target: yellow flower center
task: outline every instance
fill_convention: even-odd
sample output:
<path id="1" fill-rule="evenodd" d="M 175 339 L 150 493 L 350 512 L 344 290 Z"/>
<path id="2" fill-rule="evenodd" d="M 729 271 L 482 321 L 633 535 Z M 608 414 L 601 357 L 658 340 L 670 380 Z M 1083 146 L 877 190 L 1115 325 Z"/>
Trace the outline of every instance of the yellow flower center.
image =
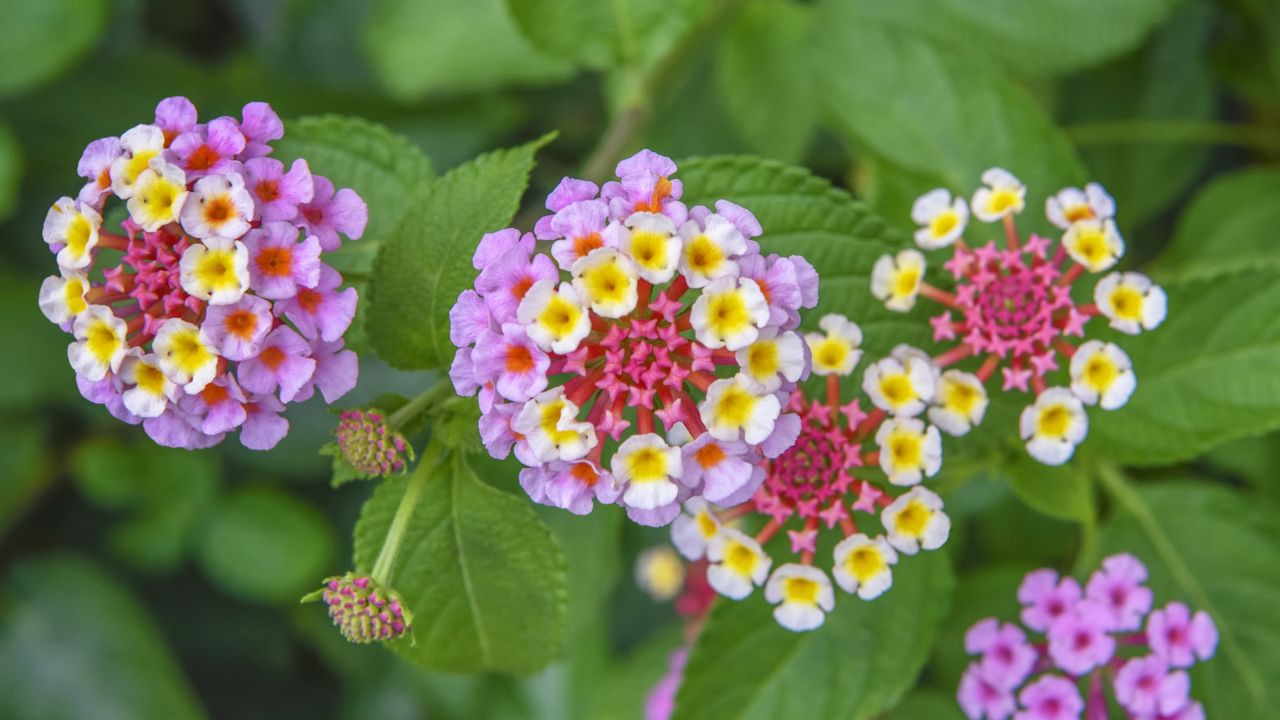
<path id="1" fill-rule="evenodd" d="M 918 467 L 921 463 L 922 451 L 922 439 L 918 434 L 907 431 L 899 431 L 892 434 L 888 443 L 891 456 L 895 465 L 901 467 Z"/>
<path id="2" fill-rule="evenodd" d="M 714 537 L 718 530 L 718 526 L 715 520 L 703 509 L 696 517 L 697 524 L 700 531 L 703 536 L 708 539 Z"/>
<path id="3" fill-rule="evenodd" d="M 848 346 L 844 341 L 834 338 L 827 338 L 818 343 L 813 352 L 814 362 L 823 369 L 832 370 L 841 367 L 846 360 L 850 350 Z"/>
<path id="4" fill-rule="evenodd" d="M 113 330 L 110 324 L 105 320 L 96 320 L 87 331 L 86 338 L 87 347 L 97 361 L 104 365 L 108 364 L 121 346 L 122 341 Z"/>
<path id="5" fill-rule="evenodd" d="M 165 375 L 155 366 L 139 362 L 135 369 L 135 380 L 138 387 L 153 395 L 159 395 L 163 393 L 165 381 Z"/>
<path id="6" fill-rule="evenodd" d="M 1096 265 L 1106 260 L 1109 254 L 1105 235 L 1101 229 L 1090 228 L 1080 231 L 1075 237 L 1072 250 L 1090 265 Z"/>
<path id="7" fill-rule="evenodd" d="M 630 251 L 633 258 L 641 267 L 653 270 L 662 269 L 668 265 L 667 236 L 655 232 L 643 230 L 637 230 L 632 233 Z"/>
<path id="8" fill-rule="evenodd" d="M 729 541 L 725 549 L 724 556 L 724 563 L 736 573 L 742 576 L 751 576 L 759 560 L 753 549 L 739 542 Z"/>
<path id="9" fill-rule="evenodd" d="M 603 305 L 615 305 L 623 302 L 632 286 L 633 281 L 621 267 L 615 262 L 609 261 L 584 270 L 582 277 L 585 282 L 590 301 L 594 304 Z"/>
<path id="10" fill-rule="evenodd" d="M 213 356 L 200 340 L 198 334 L 194 331 L 186 331 L 173 336 L 168 355 L 185 373 L 193 374 L 213 361 Z"/>
<path id="11" fill-rule="evenodd" d="M 83 282 L 77 278 L 68 278 L 63 289 L 65 306 L 72 315 L 78 315 L 82 313 L 87 309 L 88 305 L 84 298 L 86 292 L 86 288 Z"/>
<path id="12" fill-rule="evenodd" d="M 733 427 L 742 427 L 746 425 L 758 399 L 738 384 L 731 384 L 720 397 L 716 407 L 717 423 Z"/>
<path id="13" fill-rule="evenodd" d="M 235 255 L 233 250 L 209 250 L 202 256 L 194 269 L 195 278 L 199 284 L 211 290 L 216 290 L 231 287 L 236 287 L 240 284 L 235 272 Z"/>
<path id="14" fill-rule="evenodd" d="M 1143 297 L 1141 293 L 1131 287 L 1125 286 L 1120 286 L 1113 291 L 1109 299 L 1114 313 L 1119 319 L 1133 321 L 1140 320 L 1142 311 Z"/>
<path id="15" fill-rule="evenodd" d="M 755 378 L 760 379 L 771 377 L 777 374 L 780 366 L 780 360 L 777 345 L 772 341 L 762 341 L 754 345 L 748 350 L 747 365 L 748 372 Z"/>
<path id="16" fill-rule="evenodd" d="M 861 546 L 850 552 L 845 561 L 847 571 L 861 582 L 866 582 L 883 572 L 888 567 L 883 556 L 877 548 L 870 546 Z"/>
<path id="17" fill-rule="evenodd" d="M 1087 361 L 1083 374 L 1084 380 L 1095 390 L 1101 392 L 1110 387 L 1119 374 L 1119 369 L 1114 361 L 1100 352 L 1095 354 Z"/>
<path id="18" fill-rule="evenodd" d="M 930 230 L 931 234 L 935 239 L 943 237 L 953 231 L 959 223 L 959 219 L 957 213 L 953 210 L 946 210 L 935 217 L 930 224 Z"/>
<path id="19" fill-rule="evenodd" d="M 894 295 L 900 298 L 912 296 L 917 290 L 920 279 L 920 272 L 918 268 L 914 267 L 908 267 L 899 270 L 896 275 L 894 281 Z"/>
<path id="20" fill-rule="evenodd" d="M 989 210 L 993 213 L 1003 213 L 1011 210 L 1017 208 L 1021 201 L 1017 193 L 1012 190 L 1006 189 L 994 190 L 990 197 L 989 204 Z"/>
<path id="21" fill-rule="evenodd" d="M 710 274 L 720 267 L 726 257 L 720 247 L 705 235 L 697 235 L 688 245 L 686 249 L 686 261 L 691 269 L 702 274 Z"/>
<path id="22" fill-rule="evenodd" d="M 1085 204 L 1079 204 L 1066 209 L 1064 213 L 1066 220 L 1070 223 L 1074 223 L 1082 220 L 1095 218 L 1095 213 L 1089 205 Z"/>
<path id="23" fill-rule="evenodd" d="M 558 294 L 554 294 L 538 317 L 538 322 L 555 336 L 560 337 L 568 335 L 578 323 L 582 311 L 572 303 L 566 300 Z"/>
<path id="24" fill-rule="evenodd" d="M 86 216 L 77 212 L 69 224 L 66 233 L 66 244 L 76 256 L 82 256 L 87 250 L 93 230 L 92 224 Z"/>
<path id="25" fill-rule="evenodd" d="M 880 391 L 888 402 L 895 407 L 908 403 L 915 399 L 916 395 L 909 377 L 904 373 L 894 373 L 882 377 L 880 383 Z"/>
<path id="26" fill-rule="evenodd" d="M 818 583 L 808 578 L 798 577 L 789 577 L 784 580 L 783 587 L 783 594 L 786 601 L 791 602 L 811 605 L 816 604 L 819 591 Z"/>
<path id="27" fill-rule="evenodd" d="M 133 184 L 137 179 L 141 173 L 147 170 L 150 162 L 159 152 L 155 150 L 144 150 L 134 154 L 130 160 L 124 166 L 124 177 L 126 184 Z"/>
<path id="28" fill-rule="evenodd" d="M 708 322 L 713 331 L 722 337 L 732 335 L 742 331 L 750 324 L 751 320 L 746 303 L 740 292 L 736 290 L 711 296 L 708 302 Z"/>
<path id="29" fill-rule="evenodd" d="M 895 519 L 895 529 L 901 534 L 911 537 L 921 537 L 934 513 L 918 500 L 911 500 L 904 506 Z"/>
<path id="30" fill-rule="evenodd" d="M 958 382 L 946 382 L 943 387 L 943 403 L 946 408 L 956 413 L 967 416 L 972 412 L 980 397 L 979 391 L 968 385 Z"/>
<path id="31" fill-rule="evenodd" d="M 1044 409 L 1040 413 L 1037 424 L 1039 435 L 1051 438 L 1061 438 L 1065 436 L 1070 425 L 1071 417 L 1070 411 L 1065 405 L 1057 404 Z"/>
<path id="32" fill-rule="evenodd" d="M 664 480 L 668 475 L 667 461 L 664 452 L 658 448 L 646 447 L 634 451 L 627 459 L 632 482 L 645 483 Z"/>

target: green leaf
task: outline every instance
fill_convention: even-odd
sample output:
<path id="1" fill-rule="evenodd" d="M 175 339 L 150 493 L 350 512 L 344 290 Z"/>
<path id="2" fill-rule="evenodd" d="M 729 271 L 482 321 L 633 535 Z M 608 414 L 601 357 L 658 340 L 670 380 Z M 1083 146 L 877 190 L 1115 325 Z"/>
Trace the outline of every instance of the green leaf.
<path id="1" fill-rule="evenodd" d="M 1016 591 L 1026 573 L 1037 568 L 1030 562 L 991 561 L 989 557 L 983 566 L 958 576 L 950 611 L 943 623 L 933 647 L 930 677 L 931 685 L 951 689 L 957 688 L 964 670 L 972 659 L 965 651 L 964 636 L 972 625 L 985 618 L 996 617 L 1004 621 L 1011 621 L 1017 618 L 1021 607 L 1017 600 Z M 951 703 L 956 703 L 952 694 Z"/>
<path id="2" fill-rule="evenodd" d="M 982 171 L 995 165 L 1008 169 L 1029 185 L 1027 207 L 1042 207 L 1045 196 L 1081 179 L 1084 173 L 1074 149 L 1029 94 L 985 58 L 968 49 L 952 49 L 930 41 L 927 37 L 869 14 L 862 0 L 829 0 L 819 6 L 812 43 L 812 59 L 818 72 L 819 93 L 835 130 L 847 140 L 904 169 L 938 178 L 948 187 L 965 194 L 978 186 Z"/>
<path id="3" fill-rule="evenodd" d="M 16 211 L 20 183 L 23 169 L 22 152 L 16 137 L 8 125 L 0 122 L 0 222 L 7 219 Z"/>
<path id="4" fill-rule="evenodd" d="M 50 486 L 56 477 L 51 460 L 46 453 L 46 438 L 48 431 L 43 423 L 27 420 L 7 419 L 0 423 L 0 433 L 5 439 L 5 452 L 0 453 L 0 478 L 5 478 L 0 484 L 0 539 L 13 521 L 19 516 Z"/>
<path id="5" fill-rule="evenodd" d="M 1151 268 L 1162 279 L 1210 278 L 1246 269 L 1259 267 L 1280 268 L 1280 258 L 1277 254 L 1275 229 L 1280 223 L 1280 204 L 1275 201 L 1280 195 L 1280 168 L 1253 168 L 1218 177 L 1200 192 L 1182 217 L 1171 245 Z"/>
<path id="6" fill-rule="evenodd" d="M 216 584 L 231 594 L 248 600 L 273 604 L 292 603 L 307 590 L 317 585 L 329 568 L 336 549 L 336 538 L 326 519 L 312 506 L 274 489 L 255 488 L 240 491 L 218 504 L 213 510 L 201 542 L 199 558 L 203 569 Z"/>
<path id="7" fill-rule="evenodd" d="M 75 375 L 67 361 L 66 348 L 74 339 L 47 320 L 39 310 L 37 302 L 40 284 L 6 269 L 0 271 L 0 334 L 9 338 L 21 338 L 22 342 L 0 343 L 0 365 L 10 377 L 22 380 L 0 384 L 0 409 L 38 409 L 46 412 L 50 405 L 61 400 L 87 405 L 76 391 Z M 51 258 L 45 252 L 46 270 L 50 275 L 58 272 Z M 93 407 L 92 412 L 100 411 L 102 417 L 108 416 L 104 408 Z"/>
<path id="8" fill-rule="evenodd" d="M 368 205 L 369 221 L 362 239 L 346 242 L 337 252 L 325 254 L 324 260 L 348 277 L 348 284 L 357 288 L 363 301 L 358 304 L 356 317 L 346 334 L 348 344 L 360 351 L 366 346 L 365 326 L 367 311 L 367 278 L 379 247 L 400 223 L 410 208 L 424 196 L 434 175 L 431 162 L 416 145 L 381 125 L 358 118 L 327 115 L 304 117 L 288 123 L 285 137 L 276 143 L 275 156 L 287 165 L 297 158 L 305 158 L 313 173 L 328 177 L 339 188 L 347 187 L 355 190 Z"/>
<path id="9" fill-rule="evenodd" d="M 756 152 L 794 163 L 803 156 L 815 129 L 817 111 L 811 72 L 801 59 L 809 40 L 813 9 L 784 0 L 758 0 L 747 5 L 728 28 L 719 46 L 716 68 L 717 83 L 727 111 L 726 116 L 731 128 Z"/>
<path id="10" fill-rule="evenodd" d="M 1259 270 L 1211 280 L 1176 281 L 1165 286 L 1169 297 L 1168 319 L 1158 328 L 1135 337 L 1110 335 L 1131 356 L 1138 379 L 1137 389 L 1128 404 L 1115 412 L 1090 412 L 1090 443 L 1094 450 L 1117 462 L 1135 465 L 1161 465 L 1189 459 L 1220 443 L 1280 427 L 1280 281 L 1280 274 L 1273 270 Z"/>
<path id="11" fill-rule="evenodd" d="M 427 198 L 412 209 L 382 247 L 375 262 L 368 295 L 368 331 L 375 351 L 388 363 L 400 369 L 447 368 L 455 352 L 448 334 L 448 312 L 459 294 L 473 284 L 476 272 L 470 261 L 483 234 L 503 229 L 510 223 L 527 186 L 536 151 L 551 141 L 551 134 L 527 144 L 483 155 L 454 169 L 433 183 Z"/>
<path id="12" fill-rule="evenodd" d="M 964 717 L 954 695 L 931 690 L 913 692 L 891 711 L 884 715 L 884 720 L 960 720 Z"/>
<path id="13" fill-rule="evenodd" d="M 11 718 L 130 720 L 137 718 L 193 719 L 205 717 L 190 686 L 144 607 L 120 583 L 93 564 L 73 556 L 55 555 L 21 562 L 10 569 L 0 594 L 0 668 L 0 716 Z"/>
<path id="14" fill-rule="evenodd" d="M 404 659 L 430 669 L 458 672 L 494 671 L 530 674 L 555 659 L 565 639 L 566 575 L 564 553 L 527 501 L 495 489 L 481 481 L 459 453 L 447 453 L 440 465 L 423 461 L 413 476 L 387 479 L 364 506 L 354 534 L 355 564 L 362 571 L 370 570 L 383 544 L 393 518 L 410 482 L 425 482 L 403 534 L 391 583 L 415 615 L 413 637 L 396 643 L 391 648 Z"/>
<path id="15" fill-rule="evenodd" d="M 172 570 L 183 560 L 191 543 L 193 534 L 213 499 L 218 485 L 220 470 L 217 455 L 158 447 L 144 438 L 126 445 L 110 437 L 91 438 L 76 447 L 71 455 L 72 478 L 80 492 L 97 505 L 110 510 L 122 510 L 127 513 L 109 532 L 108 543 L 115 555 L 138 568 L 154 571 Z"/>
<path id="16" fill-rule="evenodd" d="M 1148 123 L 1156 127 L 1167 121 L 1210 121 L 1216 110 L 1216 85 L 1209 63 L 1209 44 L 1215 24 L 1215 9 L 1206 2 L 1187 3 L 1155 36 L 1141 52 L 1091 72 L 1070 78 L 1062 87 L 1063 122 L 1069 125 L 1082 124 L 1081 130 L 1103 131 L 1109 122 L 1138 127 Z M 1120 226 L 1126 231 L 1160 213 L 1193 183 L 1209 158 L 1209 146 L 1147 142 L 1141 137 L 1122 137 L 1123 142 L 1089 144 L 1081 152 L 1094 180 L 1101 182 L 1118 201 Z"/>
<path id="17" fill-rule="evenodd" d="M 1204 703 L 1208 717 L 1247 720 L 1280 717 L 1280 631 L 1275 622 L 1275 599 L 1280 589 L 1280 509 L 1262 498 L 1203 483 L 1175 482 L 1136 488 L 1114 475 L 1105 475 L 1122 511 L 1105 527 L 1101 541 L 1106 552 L 1132 552 L 1149 566 L 1156 607 L 1177 599 L 1211 613 L 1222 637 L 1215 657 L 1193 670 L 1192 695 Z"/>
<path id="18" fill-rule="evenodd" d="M 416 145 L 382 125 L 361 118 L 334 115 L 306 116 L 287 123 L 285 136 L 275 143 L 275 157 L 287 165 L 297 158 L 305 158 L 313 173 L 326 176 L 338 187 L 353 188 L 369 204 L 369 221 L 364 238 L 345 247 L 364 247 L 382 241 L 397 227 L 412 205 L 424 195 L 434 175 L 431 162 Z M 372 253 L 361 270 L 367 271 Z"/>
<path id="19" fill-rule="evenodd" d="M 875 601 L 868 602 L 840 593 L 822 628 L 810 633 L 794 633 L 777 626 L 759 590 L 748 600 L 737 602 L 721 599 L 712 611 L 694 647 L 677 698 L 675 719 L 804 717 L 812 720 L 866 718 L 892 707 L 911 686 L 924 663 L 949 604 L 953 577 L 945 551 L 904 558 L 895 568 L 893 588 Z"/>
<path id="20" fill-rule="evenodd" d="M 1017 496 L 1032 509 L 1052 517 L 1080 522 L 1089 522 L 1095 516 L 1093 482 L 1086 469 L 1079 464 L 1050 467 L 1039 463 L 1024 454 L 1020 454 L 1004 468 L 1011 486 Z"/>
<path id="21" fill-rule="evenodd" d="M 689 29 L 701 18 L 709 5 L 709 0 L 671 0 L 661 3 L 639 0 L 505 0 L 511 16 L 529 41 L 547 54 L 594 68 L 640 67 L 666 55 Z"/>
<path id="22" fill-rule="evenodd" d="M 849 194 L 801 168 L 759 158 L 724 156 L 688 159 L 680 163 L 679 176 L 684 184 L 687 203 L 712 206 L 717 199 L 727 199 L 749 209 L 759 220 L 765 232 L 759 239 L 764 253 L 800 254 L 814 266 L 821 278 L 819 306 L 805 315 L 811 325 L 826 312 L 846 313 L 862 326 L 867 346 L 874 353 L 884 353 L 900 342 L 922 342 L 928 339 L 927 324 L 887 310 L 871 296 L 869 286 L 872 267 L 879 256 L 907 246 L 905 235 L 887 228 L 882 220 Z"/>
<path id="23" fill-rule="evenodd" d="M 1102 0 L 1042 0 L 1033 4 L 1016 0 L 989 0 L 979 3 L 963 0 L 925 0 L 907 3 L 880 3 L 873 0 L 855 0 L 863 12 L 893 21 L 942 43 L 980 48 L 998 60 L 1012 73 L 1019 76 L 1064 74 L 1096 65 L 1138 46 L 1150 31 L 1163 21 L 1182 0 L 1130 0 L 1121 4 Z"/>
<path id="24" fill-rule="evenodd" d="M 470 0 L 464 3 L 445 0 L 374 0 L 363 33 L 365 53 L 375 74 L 391 93 L 403 100 L 415 100 L 434 92 L 477 92 L 506 86 L 553 83 L 567 78 L 572 70 L 568 64 L 539 53 L 521 36 L 501 0 Z"/>
<path id="25" fill-rule="evenodd" d="M 107 8 L 104 0 L 42 0 L 36 3 L 19 0 L 3 0 L 0 4 L 0 97 L 23 92 L 51 79 L 69 68 L 96 43 L 104 28 Z"/>

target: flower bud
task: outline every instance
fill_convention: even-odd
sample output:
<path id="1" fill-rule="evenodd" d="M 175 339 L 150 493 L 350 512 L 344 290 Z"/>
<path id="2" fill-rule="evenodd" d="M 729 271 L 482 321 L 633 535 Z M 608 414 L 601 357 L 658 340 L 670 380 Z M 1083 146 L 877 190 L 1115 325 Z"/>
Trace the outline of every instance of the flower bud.
<path id="1" fill-rule="evenodd" d="M 370 577 L 349 572 L 344 575 L 326 579 L 321 590 L 307 597 L 304 601 L 316 599 L 317 595 L 327 606 L 330 617 L 346 639 L 355 643 L 365 643 L 395 640 L 407 634 L 411 628 L 412 616 L 397 593 L 389 588 L 383 588 Z"/>
<path id="2" fill-rule="evenodd" d="M 405 468 L 405 456 L 412 452 L 403 436 L 390 427 L 384 414 L 378 410 L 347 410 L 342 412 L 335 433 L 342 458 L 361 474 L 370 477 L 380 477 L 401 473 Z"/>

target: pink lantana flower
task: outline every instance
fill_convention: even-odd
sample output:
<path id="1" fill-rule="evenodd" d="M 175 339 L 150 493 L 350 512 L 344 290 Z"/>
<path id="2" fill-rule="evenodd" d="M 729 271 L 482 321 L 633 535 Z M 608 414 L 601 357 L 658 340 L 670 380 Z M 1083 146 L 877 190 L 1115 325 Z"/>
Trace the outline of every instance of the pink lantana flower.
<path id="1" fill-rule="evenodd" d="M 958 689 L 957 700 L 969 720 L 995 719 L 1036 720 L 1100 719 L 1108 717 L 1109 689 L 1130 720 L 1204 720 L 1204 707 L 1191 699 L 1188 667 L 1212 657 L 1217 643 L 1217 628 L 1205 612 L 1194 613 L 1180 602 L 1150 613 L 1151 590 L 1145 587 L 1147 568 L 1133 555 L 1121 554 L 1108 557 L 1081 590 L 1079 581 L 1045 568 L 1028 573 L 1017 592 L 1024 624 L 1042 638 L 1028 637 L 1021 629 L 989 617 L 973 625 L 965 637 L 966 652 L 979 657 L 968 666 Z"/>
<path id="2" fill-rule="evenodd" d="M 804 277 L 816 276 L 801 258 L 762 257 L 752 237 L 760 234 L 759 224 L 737 205 L 734 221 L 703 208 L 694 216 L 679 200 L 682 189 L 670 160 L 646 151 L 618 164 L 619 179 L 600 188 L 591 182 L 565 178 L 546 200 L 550 214 L 535 223 L 535 233 L 506 228 L 481 237 L 472 261 L 478 273 L 474 288 L 462 293 L 450 312 L 450 338 L 459 348 L 449 373 L 459 394 L 479 396 L 481 439 L 495 458 L 514 452 L 527 466 L 520 481 L 533 500 L 583 514 L 597 502 L 622 504 L 634 522 L 665 526 L 680 514 L 680 501 L 699 495 L 740 502 L 750 497 L 764 477 L 757 467 L 766 456 L 776 456 L 795 440 L 799 419 L 784 410 L 797 381 L 807 375 L 807 356 L 795 331 L 799 314 L 771 316 L 763 285 L 740 274 L 740 262 L 757 260 L 766 267 L 784 263 Z M 764 384 L 747 377 L 741 352 L 762 345 L 787 344 Z M 792 299 L 792 310 L 816 305 L 816 287 L 807 295 L 779 285 L 776 293 Z"/>
<path id="3" fill-rule="evenodd" d="M 48 319 L 75 336 L 69 354 L 82 394 L 124 422 L 141 425 L 158 444 L 196 449 L 219 443 L 227 433 L 239 431 L 242 443 L 254 449 L 270 449 L 288 432 L 283 403 L 307 399 L 317 390 L 331 403 L 355 386 L 358 370 L 355 356 L 341 340 L 354 317 L 357 295 L 321 257 L 341 245 L 340 231 L 358 237 L 368 216 L 364 203 L 352 190 L 337 190 L 298 159 L 287 174 L 271 154 L 270 143 L 283 135 L 283 125 L 265 102 L 246 105 L 243 124 L 225 116 L 201 125 L 191 101 L 177 96 L 158 103 L 154 123 L 135 126 L 121 136 L 95 140 L 84 150 L 77 171 L 86 180 L 77 197 L 55 201 L 43 227 L 44 239 L 59 263 L 59 273 L 42 283 L 39 304 Z M 114 197 L 129 214 L 115 233 L 104 225 Z M 320 196 L 310 218 L 302 217 L 298 207 L 314 202 Z M 301 230 L 314 226 L 324 233 L 324 239 Z"/>

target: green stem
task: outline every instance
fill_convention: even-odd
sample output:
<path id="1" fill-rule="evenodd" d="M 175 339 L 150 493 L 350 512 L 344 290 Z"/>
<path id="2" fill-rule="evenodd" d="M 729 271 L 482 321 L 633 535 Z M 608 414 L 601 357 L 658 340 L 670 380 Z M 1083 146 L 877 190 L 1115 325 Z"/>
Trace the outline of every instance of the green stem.
<path id="1" fill-rule="evenodd" d="M 644 72 L 631 68 L 622 70 L 626 84 L 620 109 L 614 113 L 609 125 L 585 163 L 581 174 L 586 179 L 599 182 L 610 176 L 613 166 L 629 148 L 652 117 L 654 101 L 657 92 L 670 86 L 672 77 L 680 69 L 689 67 L 692 54 L 711 45 L 706 36 L 718 32 L 727 25 L 729 16 L 741 4 L 742 0 L 718 0 L 698 24 L 689 30 L 673 49 Z M 634 61 L 634 52 L 624 47 L 624 59 L 629 63 Z M 626 41 L 631 36 L 626 28 L 618 28 Z"/>
<path id="2" fill-rule="evenodd" d="M 1078 145 L 1155 144 L 1181 144 L 1234 145 L 1254 148 L 1265 151 L 1280 151 L 1280 134 L 1268 128 L 1253 125 L 1229 124 L 1205 121 L 1159 120 L 1121 120 L 1078 124 L 1065 129 L 1069 138 Z"/>
<path id="3" fill-rule="evenodd" d="M 428 446 L 418 467 L 410 478 L 388 530 L 385 540 L 370 574 L 374 582 L 385 588 L 390 586 L 393 579 L 396 561 L 403 536 L 415 509 L 422 490 L 437 465 L 441 463 L 442 448 L 441 444 L 433 440 Z"/>
<path id="4" fill-rule="evenodd" d="M 388 423 L 392 430 L 396 430 L 428 408 L 440 400 L 452 394 L 452 385 L 449 379 L 445 378 L 412 399 L 399 409 L 393 412 L 388 419 Z"/>

